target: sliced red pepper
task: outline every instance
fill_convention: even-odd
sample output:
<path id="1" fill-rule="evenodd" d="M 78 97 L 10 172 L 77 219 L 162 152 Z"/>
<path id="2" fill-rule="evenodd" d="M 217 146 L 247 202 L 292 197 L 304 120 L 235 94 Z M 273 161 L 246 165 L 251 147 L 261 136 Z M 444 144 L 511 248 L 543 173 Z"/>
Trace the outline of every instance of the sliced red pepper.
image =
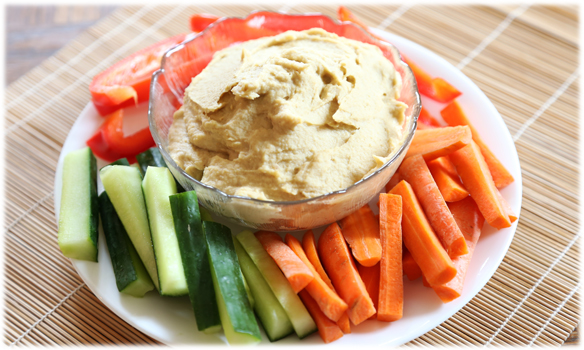
<path id="1" fill-rule="evenodd" d="M 200 13 L 199 13 L 192 15 L 190 18 L 190 26 L 192 31 L 195 32 L 200 32 L 207 28 L 208 26 L 218 20 L 220 17 L 210 14 Z"/>
<path id="2" fill-rule="evenodd" d="M 404 61 L 409 65 L 412 70 L 417 82 L 419 92 L 428 97 L 439 102 L 448 103 L 462 94 L 457 89 L 440 77 L 433 78 L 428 74 L 408 59 L 402 54 Z M 386 41 L 368 30 L 368 27 L 362 22 L 350 11 L 345 6 L 340 6 L 337 13 L 339 21 L 349 21 L 359 26 L 369 33 L 372 36 L 382 41 Z"/>
<path id="3" fill-rule="evenodd" d="M 155 145 L 149 127 L 147 127 L 129 136 L 124 136 L 123 129 L 123 110 L 121 109 L 108 116 L 97 132 L 86 142 L 96 156 L 110 162 L 126 157 L 130 163 L 135 163 L 135 156 L 140 153 Z"/>
<path id="4" fill-rule="evenodd" d="M 437 120 L 422 106 L 418 119 L 418 129 L 422 129 L 438 127 L 442 127 L 441 123 Z"/>
<path id="5" fill-rule="evenodd" d="M 167 50 L 183 41 L 185 38 L 186 34 L 182 34 L 166 39 L 139 51 L 118 62 L 104 71 L 95 76 L 89 87 L 93 102 L 100 115 L 104 116 L 122 108 L 128 107 L 143 102 L 148 101 L 151 77 L 155 70 L 159 69 L 162 57 Z"/>

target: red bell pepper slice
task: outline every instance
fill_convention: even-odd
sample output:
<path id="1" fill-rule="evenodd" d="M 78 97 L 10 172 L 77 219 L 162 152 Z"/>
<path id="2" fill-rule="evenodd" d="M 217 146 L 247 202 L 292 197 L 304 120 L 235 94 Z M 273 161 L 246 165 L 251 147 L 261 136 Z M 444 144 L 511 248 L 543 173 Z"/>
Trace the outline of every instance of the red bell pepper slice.
<path id="1" fill-rule="evenodd" d="M 207 28 L 208 26 L 218 20 L 220 17 L 210 14 L 200 13 L 199 13 L 192 15 L 190 18 L 190 26 L 192 31 L 195 32 L 200 32 Z"/>
<path id="2" fill-rule="evenodd" d="M 123 110 L 120 109 L 109 115 L 99 129 L 86 143 L 91 149 L 96 156 L 107 161 L 111 162 L 121 158 L 127 158 L 130 163 L 136 162 L 135 156 L 140 153 L 145 151 L 155 145 L 149 127 L 147 127 L 129 136 L 125 136 L 123 130 Z"/>
<path id="3" fill-rule="evenodd" d="M 425 129 L 429 128 L 442 127 L 441 123 L 436 119 L 422 106 L 418 119 L 418 129 Z"/>
<path id="4" fill-rule="evenodd" d="M 160 68 L 161 59 L 165 52 L 172 47 L 182 42 L 185 38 L 186 34 L 181 34 L 161 41 L 137 52 L 116 63 L 104 71 L 95 76 L 89 86 L 89 89 L 92 97 L 92 101 L 100 115 L 105 116 L 119 109 L 135 105 L 142 102 L 148 101 L 151 77 L 153 72 Z"/>

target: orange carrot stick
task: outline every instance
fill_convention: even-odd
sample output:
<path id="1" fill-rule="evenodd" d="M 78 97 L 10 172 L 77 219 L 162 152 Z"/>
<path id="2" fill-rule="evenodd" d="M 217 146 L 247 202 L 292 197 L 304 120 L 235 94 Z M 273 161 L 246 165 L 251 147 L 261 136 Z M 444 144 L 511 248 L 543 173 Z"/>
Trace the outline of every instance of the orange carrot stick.
<path id="1" fill-rule="evenodd" d="M 368 267 L 377 264 L 381 258 L 381 247 L 379 235 L 379 223 L 368 204 L 367 204 L 348 216 L 340 220 L 340 225 L 343 235 L 350 247 L 353 255 L 360 264 Z"/>
<path id="2" fill-rule="evenodd" d="M 451 280 L 456 274 L 456 270 L 451 260 L 433 231 L 409 183 L 403 180 L 390 191 L 390 193 L 400 195 L 402 199 L 403 212 L 402 217 L 402 234 L 405 245 L 422 271 L 424 276 L 432 283 L 437 284 L 442 284 Z"/>
<path id="3" fill-rule="evenodd" d="M 443 246 L 446 250 L 451 258 L 469 253 L 463 236 L 447 206 L 424 160 L 421 155 L 406 158 L 402 163 L 400 167 L 400 173 L 404 180 L 411 184 L 415 194 L 419 201 L 431 225 Z"/>
<path id="4" fill-rule="evenodd" d="M 317 303 L 310 295 L 307 290 L 303 290 L 299 292 L 300 298 L 306 307 L 308 311 L 313 318 L 317 326 L 319 334 L 325 343 L 329 343 L 342 337 L 343 333 L 336 323 L 331 320 L 322 312 Z"/>
<path id="5" fill-rule="evenodd" d="M 399 168 L 394 174 L 386 185 L 385 188 L 386 192 L 388 192 L 396 185 L 402 180 L 401 176 L 399 173 Z"/>
<path id="6" fill-rule="evenodd" d="M 318 256 L 314 235 L 312 230 L 308 230 L 303 236 L 302 245 L 308 259 L 323 280 L 332 290 L 336 292 L 335 288 L 330 280 L 323 267 Z M 350 324 L 348 314 L 346 311 L 337 322 L 337 324 L 345 335 L 351 333 Z"/>
<path id="7" fill-rule="evenodd" d="M 428 282 L 426 278 L 423 276 L 422 275 L 422 280 L 423 286 L 430 288 L 431 288 L 431 286 Z"/>
<path id="8" fill-rule="evenodd" d="M 344 334 L 349 334 L 351 333 L 350 322 L 348 311 L 346 312 L 345 312 L 337 322 L 337 324 L 341 330 Z"/>
<path id="9" fill-rule="evenodd" d="M 514 179 L 507 169 L 506 169 L 481 138 L 477 130 L 473 126 L 457 102 L 453 101 L 440 112 L 445 122 L 452 126 L 463 125 L 469 126 L 471 130 L 474 142 L 478 145 L 491 173 L 496 187 L 500 189 L 505 187 L 514 181 Z"/>
<path id="10" fill-rule="evenodd" d="M 347 311 L 348 307 L 346 303 L 338 296 L 336 292 L 325 283 L 308 259 L 304 251 L 300 242 L 294 237 L 288 234 L 285 237 L 286 243 L 292 250 L 312 272 L 314 278 L 305 288 L 318 305 L 323 313 L 330 319 L 336 322 Z"/>
<path id="11" fill-rule="evenodd" d="M 380 280 L 380 263 L 370 267 L 367 267 L 359 264 L 358 267 L 359 274 L 365 285 L 367 291 L 373 302 L 373 304 L 376 310 L 378 309 L 379 292 Z M 368 319 L 376 319 L 376 313 L 375 313 Z"/>
<path id="12" fill-rule="evenodd" d="M 455 127 L 447 127 L 431 129 L 417 130 L 411 144 L 405 157 L 406 158 L 416 155 L 422 155 L 426 161 L 447 155 L 467 145 L 472 139 L 472 135 L 469 126 L 457 126 Z"/>
<path id="13" fill-rule="evenodd" d="M 497 196 L 503 207 L 506 213 L 509 217 L 509 219 L 511 223 L 515 222 L 518 218 L 514 213 L 511 207 L 501 194 L 500 191 L 497 191 Z"/>
<path id="14" fill-rule="evenodd" d="M 403 278 L 402 255 L 402 232 L 401 228 L 402 214 L 402 201 L 400 195 L 384 194 L 380 194 L 380 235 L 382 247 L 382 257 L 380 263 L 379 298 L 377 310 L 377 319 L 381 321 L 390 322 L 401 319 L 403 315 Z"/>
<path id="15" fill-rule="evenodd" d="M 314 234 L 312 230 L 307 230 L 303 236 L 302 245 L 304 251 L 308 259 L 311 263 L 320 276 L 327 284 L 332 289 L 334 289 L 332 284 L 322 265 L 318 256 Z"/>
<path id="16" fill-rule="evenodd" d="M 445 284 L 439 285 L 432 285 L 432 287 L 443 302 L 447 303 L 457 298 L 461 295 L 467 270 L 475 248 L 480 236 L 482 227 L 484 223 L 484 218 L 471 196 L 465 199 L 457 202 L 447 204 L 451 211 L 467 242 L 469 253 L 465 255 L 453 259 L 453 263 L 457 269 L 457 275 L 450 281 Z"/>
<path id="17" fill-rule="evenodd" d="M 443 79 L 438 77 L 433 78 L 427 73 L 406 57 L 404 57 L 404 61 L 409 65 L 416 79 L 418 87 L 420 93 L 431 98 L 432 99 L 446 104 L 462 94 L 462 93 Z"/>
<path id="18" fill-rule="evenodd" d="M 341 21 L 345 22 L 346 21 L 351 22 L 361 27 L 362 28 L 372 36 L 377 39 L 381 41 L 387 41 L 369 31 L 368 27 L 360 20 L 349 10 L 344 6 L 339 6 L 337 13 L 337 18 Z"/>
<path id="19" fill-rule="evenodd" d="M 468 192 L 464 187 L 455 170 L 454 169 L 455 175 L 453 177 L 446 167 L 452 166 L 454 168 L 448 157 L 441 157 L 426 163 L 429 169 L 435 182 L 439 189 L 443 197 L 446 202 L 453 202 L 461 200 L 469 196 Z"/>
<path id="20" fill-rule="evenodd" d="M 318 251 L 325 269 L 330 277 L 333 284 L 338 293 L 341 297 L 349 306 L 348 313 L 351 321 L 355 326 L 371 317 L 376 311 L 372 301 L 361 278 L 343 235 L 337 223 L 333 223 L 326 228 L 319 238 L 318 247 Z"/>
<path id="21" fill-rule="evenodd" d="M 478 146 L 474 142 L 451 154 L 450 158 L 461 178 L 466 188 L 477 204 L 486 221 L 492 226 L 498 229 L 508 227 L 512 224 L 497 194 L 498 191 L 493 181 L 491 174 Z"/>
<path id="22" fill-rule="evenodd" d="M 310 270 L 282 240 L 276 233 L 264 231 L 257 231 L 255 235 L 269 255 L 271 256 L 287 278 L 295 292 L 297 293 L 308 285 L 314 278 L 313 274 Z"/>
<path id="23" fill-rule="evenodd" d="M 421 270 L 413 258 L 411 254 L 406 248 L 404 251 L 403 257 L 402 259 L 403 271 L 409 280 L 414 280 L 422 276 L 422 272 Z"/>

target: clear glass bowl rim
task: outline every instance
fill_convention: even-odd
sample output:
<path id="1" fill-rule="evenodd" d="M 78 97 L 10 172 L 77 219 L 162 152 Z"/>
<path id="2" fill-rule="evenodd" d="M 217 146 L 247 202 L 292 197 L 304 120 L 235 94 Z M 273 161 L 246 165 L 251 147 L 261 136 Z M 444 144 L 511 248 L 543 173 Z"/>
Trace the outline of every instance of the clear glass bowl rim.
<path id="1" fill-rule="evenodd" d="M 225 20 L 234 19 L 245 19 L 251 15 L 259 13 L 276 13 L 288 16 L 294 16 L 298 17 L 307 16 L 322 16 L 329 19 L 338 25 L 352 25 L 361 31 L 373 41 L 378 42 L 389 48 L 394 58 L 398 59 L 397 63 L 410 73 L 409 74 L 414 94 L 415 104 L 413 107 L 408 134 L 400 146 L 399 150 L 393 154 L 391 158 L 375 171 L 350 186 L 343 189 L 330 192 L 314 197 L 293 201 L 279 201 L 265 200 L 242 196 L 228 194 L 214 187 L 197 180 L 180 168 L 168 153 L 162 146 L 161 140 L 155 125 L 153 114 L 153 98 L 149 99 L 148 114 L 149 126 L 153 137 L 156 144 L 166 161 L 169 161 L 171 166 L 186 178 L 209 190 L 213 191 L 224 197 L 231 199 L 249 200 L 253 202 L 274 205 L 293 205 L 307 203 L 313 201 L 321 200 L 327 197 L 343 194 L 356 187 L 361 187 L 369 180 L 377 175 L 394 162 L 406 149 L 410 144 L 415 132 L 421 108 L 421 100 L 414 75 L 410 67 L 402 60 L 401 55 L 395 46 L 388 42 L 379 40 L 366 31 L 362 28 L 350 22 L 342 22 L 321 13 L 290 14 L 273 11 L 258 10 L 250 12 L 246 18 L 236 17 L 223 17 L 211 24 L 204 30 L 190 37 L 188 35 L 184 41 L 169 49 L 165 53 L 162 58 L 161 67 L 153 73 L 150 88 L 150 96 L 154 96 L 156 84 L 160 74 L 164 74 L 165 68 L 166 58 L 175 52 L 184 48 L 186 44 L 194 40 L 201 35 L 211 30 L 219 23 Z"/>

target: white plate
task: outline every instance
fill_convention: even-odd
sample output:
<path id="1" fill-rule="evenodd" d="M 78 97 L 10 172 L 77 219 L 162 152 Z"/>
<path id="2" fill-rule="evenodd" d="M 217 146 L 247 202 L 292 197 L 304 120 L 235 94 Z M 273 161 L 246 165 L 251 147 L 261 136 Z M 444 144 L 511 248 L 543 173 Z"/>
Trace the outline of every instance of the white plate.
<path id="1" fill-rule="evenodd" d="M 420 279 L 411 282 L 405 278 L 404 286 L 405 290 L 404 315 L 401 320 L 391 323 L 368 321 L 352 328 L 352 332 L 332 344 L 339 345 L 381 344 L 395 346 L 405 343 L 435 328 L 454 314 L 473 298 L 483 287 L 495 272 L 508 250 L 517 226 L 516 221 L 511 227 L 497 231 L 486 224 L 483 230 L 468 271 L 462 296 L 447 304 L 443 304 L 432 289 L 423 286 Z M 218 344 L 225 343 L 224 335 L 207 335 L 197 330 L 193 313 L 187 297 L 172 298 L 160 296 L 151 291 L 142 299 L 125 295 L 118 292 L 103 234 L 100 230 L 99 245 L 99 263 L 72 260 L 73 265 L 87 285 L 99 299 L 117 315 L 142 332 L 159 341 L 170 345 L 187 344 Z M 519 216 L 522 194 L 522 185 L 520 167 L 516 150 L 510 134 L 503 120 L 493 105 L 484 94 L 471 80 L 449 63 L 432 52 L 406 39 L 378 30 L 373 30 L 379 35 L 387 39 L 422 68 L 433 75 L 444 78 L 464 94 L 457 99 L 490 148 L 514 177 L 516 181 L 500 192 Z M 84 147 L 87 139 L 95 132 L 102 121 L 92 104 L 88 104 L 75 123 L 64 144 L 57 168 L 55 186 L 55 209 L 58 217 L 61 188 L 61 173 L 63 157 L 68 152 Z M 274 344 L 322 344 L 320 336 L 316 333 L 301 341 L 293 335 Z M 136 108 L 136 116 L 130 119 L 134 125 L 128 128 L 136 130 L 136 125 L 146 125 L 146 105 Z M 424 105 L 434 117 L 440 119 L 439 111 L 445 105 L 425 100 Z M 235 234 L 244 228 L 230 225 Z M 98 166 L 104 166 L 106 162 L 98 161 Z M 372 201 L 372 208 L 377 211 L 377 207 Z M 302 232 L 294 234 L 300 239 Z M 264 334 L 263 342 L 269 342 Z M 323 230 L 314 230 L 317 235 Z"/>

